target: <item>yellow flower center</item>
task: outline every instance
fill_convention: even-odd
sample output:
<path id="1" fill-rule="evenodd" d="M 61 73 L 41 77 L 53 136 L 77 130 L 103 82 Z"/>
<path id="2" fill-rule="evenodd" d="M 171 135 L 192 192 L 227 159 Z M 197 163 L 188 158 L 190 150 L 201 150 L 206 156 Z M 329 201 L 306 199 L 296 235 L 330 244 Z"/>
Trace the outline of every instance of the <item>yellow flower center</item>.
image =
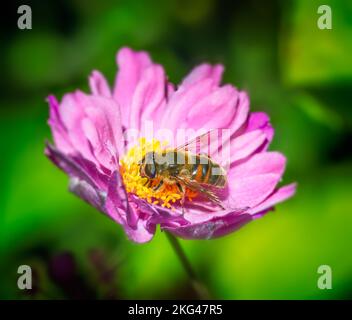
<path id="1" fill-rule="evenodd" d="M 134 194 L 140 198 L 145 199 L 150 203 L 173 209 L 171 203 L 174 203 L 182 198 L 182 194 L 178 187 L 174 184 L 173 185 L 164 183 L 162 187 L 158 190 L 152 189 L 159 184 L 161 178 L 151 179 L 140 176 L 140 165 L 139 163 L 148 152 L 161 152 L 165 149 L 167 142 L 162 143 L 157 140 L 148 141 L 144 138 L 141 138 L 138 145 L 131 147 L 125 155 L 120 161 L 120 172 L 127 192 Z M 190 201 L 197 196 L 197 193 L 186 188 L 186 196 Z"/>

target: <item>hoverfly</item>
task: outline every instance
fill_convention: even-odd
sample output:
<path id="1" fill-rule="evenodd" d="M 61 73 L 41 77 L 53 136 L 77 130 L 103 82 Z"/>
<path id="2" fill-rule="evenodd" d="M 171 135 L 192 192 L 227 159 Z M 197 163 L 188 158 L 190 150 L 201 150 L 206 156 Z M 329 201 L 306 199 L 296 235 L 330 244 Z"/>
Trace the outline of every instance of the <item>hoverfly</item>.
<path id="1" fill-rule="evenodd" d="M 210 156 L 203 154 L 199 154 L 188 151 L 188 147 L 209 133 L 208 131 L 206 134 L 199 136 L 183 145 L 174 149 L 157 152 L 152 151 L 145 154 L 139 165 L 140 175 L 147 178 L 147 182 L 160 181 L 153 188 L 154 192 L 160 189 L 165 185 L 176 185 L 182 195 L 181 202 L 182 209 L 184 205 L 186 190 L 188 189 L 199 193 L 212 202 L 224 209 L 221 201 L 213 189 L 222 189 L 226 187 L 227 183 L 226 171 L 216 162 L 212 160 Z"/>

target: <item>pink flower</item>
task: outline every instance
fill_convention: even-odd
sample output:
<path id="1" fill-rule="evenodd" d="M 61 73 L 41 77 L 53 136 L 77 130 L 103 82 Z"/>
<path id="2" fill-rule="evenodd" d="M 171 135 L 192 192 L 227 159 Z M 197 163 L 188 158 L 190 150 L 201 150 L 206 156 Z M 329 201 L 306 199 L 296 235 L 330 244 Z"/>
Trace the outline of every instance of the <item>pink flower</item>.
<path id="1" fill-rule="evenodd" d="M 115 84 L 112 90 L 101 73 L 94 71 L 89 79 L 91 95 L 78 91 L 66 94 L 59 103 L 54 96 L 49 96 L 50 114 L 49 124 L 51 128 L 55 145 L 47 144 L 46 155 L 70 177 L 70 190 L 121 225 L 130 239 L 136 242 L 145 242 L 152 239 L 157 226 L 180 237 L 188 239 L 208 239 L 222 236 L 234 231 L 250 221 L 268 212 L 276 204 L 292 196 L 295 191 L 295 183 L 277 188 L 284 172 L 286 159 L 281 153 L 267 151 L 274 132 L 267 115 L 261 112 L 249 113 L 249 99 L 247 94 L 230 85 L 220 85 L 223 67 L 219 65 L 202 64 L 194 69 L 182 82 L 177 89 L 169 82 L 162 67 L 152 62 L 148 54 L 144 52 L 135 52 L 128 48 L 122 48 L 117 55 L 118 71 Z M 179 195 L 175 189 L 165 190 L 159 194 L 142 184 L 136 152 L 146 152 L 147 148 L 161 148 L 158 141 L 142 140 L 143 144 L 131 147 L 126 144 L 126 133 L 133 129 L 142 132 L 148 122 L 152 122 L 155 130 L 166 129 L 174 134 L 179 129 L 228 129 L 230 140 L 230 161 L 227 172 L 227 187 L 219 195 L 224 204 L 223 208 L 207 202 L 198 194 L 190 191 L 182 209 Z"/>

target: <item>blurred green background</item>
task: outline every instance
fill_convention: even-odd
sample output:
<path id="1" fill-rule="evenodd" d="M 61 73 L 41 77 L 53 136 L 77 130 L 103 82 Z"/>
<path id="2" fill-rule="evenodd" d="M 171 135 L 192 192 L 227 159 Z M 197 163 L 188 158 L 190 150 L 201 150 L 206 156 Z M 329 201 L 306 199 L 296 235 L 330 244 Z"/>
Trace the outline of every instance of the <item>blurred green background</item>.
<path id="1" fill-rule="evenodd" d="M 112 85 L 116 71 L 115 54 L 124 45 L 149 51 L 154 60 L 164 65 L 171 81 L 177 83 L 195 65 L 203 61 L 220 62 L 226 66 L 225 80 L 250 93 L 252 110 L 263 110 L 270 114 L 276 133 L 271 150 L 282 150 L 289 159 L 283 183 L 298 181 L 297 196 L 278 206 L 275 212 L 224 238 L 208 241 L 180 241 L 196 270 L 215 299 L 352 299 L 352 154 L 351 150 L 352 132 L 352 2 L 347 0 L 325 1 L 259 1 L 171 0 L 105 1 L 61 0 L 49 2 L 29 1 L 33 14 L 33 30 L 17 29 L 17 8 L 23 2 L 13 2 L 12 7 L 2 11 L 1 26 L 0 78 L 1 96 L 0 110 L 1 172 L 0 213 L 0 299 L 98 298 L 195 298 L 188 280 L 163 232 L 158 232 L 152 242 L 142 246 L 129 242 L 120 227 L 67 191 L 68 178 L 43 156 L 44 140 L 51 136 L 47 125 L 48 109 L 45 98 L 50 92 L 61 98 L 62 94 L 77 88 L 88 90 L 87 77 L 94 68 L 103 71 Z M 34 274 L 34 290 L 26 294 L 17 288 L 17 267 L 22 264 L 32 265 Z M 327 264 L 332 267 L 333 290 L 321 290 L 317 288 L 318 266 Z M 333 30 L 320 30 L 317 26 L 317 8 L 323 4 L 331 5 Z"/>

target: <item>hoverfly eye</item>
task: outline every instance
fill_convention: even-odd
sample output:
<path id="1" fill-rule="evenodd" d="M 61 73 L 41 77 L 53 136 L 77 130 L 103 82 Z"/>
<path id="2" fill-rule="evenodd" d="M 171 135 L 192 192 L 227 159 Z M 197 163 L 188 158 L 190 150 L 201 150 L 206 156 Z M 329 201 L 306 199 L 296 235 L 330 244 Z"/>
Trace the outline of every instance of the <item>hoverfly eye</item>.
<path id="1" fill-rule="evenodd" d="M 146 164 L 144 170 L 146 175 L 150 178 L 155 178 L 156 174 L 156 168 L 154 163 L 150 164 Z"/>
<path id="2" fill-rule="evenodd" d="M 144 157 L 142 160 L 143 164 L 141 167 L 141 175 L 152 179 L 156 177 L 156 171 L 157 171 L 155 163 L 155 153 L 153 152 L 148 152 Z"/>

